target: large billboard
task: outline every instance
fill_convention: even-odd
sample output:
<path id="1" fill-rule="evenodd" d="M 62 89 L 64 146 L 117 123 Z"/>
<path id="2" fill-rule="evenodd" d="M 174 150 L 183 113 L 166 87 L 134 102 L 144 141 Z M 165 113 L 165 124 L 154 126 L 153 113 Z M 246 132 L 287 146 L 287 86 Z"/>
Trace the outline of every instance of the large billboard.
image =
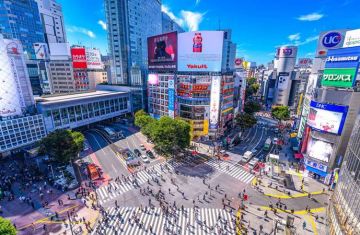
<path id="1" fill-rule="evenodd" d="M 101 60 L 101 55 L 99 50 L 98 49 L 86 48 L 86 58 L 87 68 L 90 69 L 103 69 L 103 64 Z"/>
<path id="2" fill-rule="evenodd" d="M 34 43 L 33 45 L 35 53 L 36 59 L 41 60 L 45 60 L 49 59 L 49 52 L 48 45 L 45 43 Z"/>
<path id="3" fill-rule="evenodd" d="M 20 86 L 19 85 L 17 79 L 18 74 L 14 70 L 13 61 L 9 55 L 14 53 L 18 54 L 22 53 L 21 46 L 17 43 L 12 41 L 9 43 L 10 40 L 3 40 L 0 36 L 0 76 L 2 83 L 0 87 L 0 117 L 4 117 L 22 114 L 22 107 Z"/>
<path id="4" fill-rule="evenodd" d="M 360 29 L 355 30 L 347 31 L 345 37 L 343 45 L 343 47 L 349 47 L 360 46 Z"/>
<path id="5" fill-rule="evenodd" d="M 85 69 L 87 68 L 86 53 L 85 48 L 71 48 L 71 54 L 73 62 L 73 68 L 78 69 Z"/>
<path id="6" fill-rule="evenodd" d="M 326 59 L 324 74 L 321 83 L 323 86 L 340 87 L 345 87 L 345 88 L 354 86 L 359 65 L 360 53 L 360 47 L 351 47 L 349 48 L 342 48 L 328 51 L 328 55 Z"/>
<path id="7" fill-rule="evenodd" d="M 311 101 L 310 105 L 310 109 L 308 117 L 307 124 L 314 129 L 319 131 L 331 133 L 340 135 L 342 131 L 345 122 L 348 109 L 348 106 L 341 106 L 337 105 L 327 104 Z"/>
<path id="8" fill-rule="evenodd" d="M 288 88 L 290 77 L 290 73 L 286 72 L 280 72 L 278 78 L 278 83 L 277 88 L 282 90 L 286 90 Z"/>
<path id="9" fill-rule="evenodd" d="M 195 31 L 193 32 L 182 33 L 178 34 L 178 71 L 189 71 L 212 72 L 221 72 L 224 31 Z"/>
<path id="10" fill-rule="evenodd" d="M 321 33 L 319 37 L 318 42 L 316 53 L 316 57 L 325 57 L 327 54 L 327 50 L 332 49 L 341 48 L 343 44 L 345 36 L 346 30 L 333 30 L 331 31 L 326 31 Z"/>
<path id="11" fill-rule="evenodd" d="M 296 57 L 297 53 L 297 47 L 293 46 L 285 46 L 277 48 L 276 57 L 280 58 L 287 57 L 291 57 L 289 58 Z"/>
<path id="12" fill-rule="evenodd" d="M 169 77 L 168 82 L 168 113 L 171 118 L 174 118 L 175 116 L 174 109 L 175 111 L 175 82 L 174 77 Z"/>
<path id="13" fill-rule="evenodd" d="M 148 48 L 148 66 L 149 70 L 176 70 L 177 66 L 177 32 L 168 33 L 147 38 Z"/>
<path id="14" fill-rule="evenodd" d="M 309 140 L 307 146 L 307 150 L 306 152 L 309 157 L 325 162 L 329 162 L 329 159 L 333 150 L 333 144 L 317 139 L 313 138 L 310 135 Z"/>
<path id="15" fill-rule="evenodd" d="M 219 116 L 220 101 L 221 83 L 221 76 L 212 76 L 211 88 L 210 107 L 210 129 L 216 129 L 218 128 Z"/>

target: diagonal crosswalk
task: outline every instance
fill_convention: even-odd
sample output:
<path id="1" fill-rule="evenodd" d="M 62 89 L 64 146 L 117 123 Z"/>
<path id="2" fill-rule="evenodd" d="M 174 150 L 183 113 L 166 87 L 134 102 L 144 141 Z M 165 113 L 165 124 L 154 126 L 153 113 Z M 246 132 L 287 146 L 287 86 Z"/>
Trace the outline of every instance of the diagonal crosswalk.
<path id="1" fill-rule="evenodd" d="M 137 172 L 136 176 L 129 176 L 129 180 L 121 180 L 121 182 L 117 182 L 113 181 L 108 185 L 100 188 L 96 190 L 98 196 L 98 200 L 100 204 L 105 203 L 131 190 L 136 189 L 133 182 L 136 178 L 138 184 L 141 185 L 145 183 L 149 180 L 151 181 L 156 178 L 160 181 L 160 175 L 168 171 L 165 168 L 165 164 L 172 172 L 174 163 L 170 164 L 164 163 L 160 163 L 148 168 L 150 169 Z"/>
<path id="2" fill-rule="evenodd" d="M 247 184 L 248 182 L 249 184 L 254 177 L 252 174 L 244 170 L 241 166 L 235 165 L 229 162 L 225 161 L 218 160 L 214 159 L 210 159 L 206 164 L 207 164 L 222 172 L 227 174 Z"/>
<path id="3" fill-rule="evenodd" d="M 101 220 L 94 230 L 93 235 L 115 235 L 119 234 L 126 235 L 140 234 L 149 235 L 175 234 L 180 235 L 228 235 L 235 234 L 235 226 L 232 219 L 232 215 L 228 212 L 222 209 L 210 208 L 203 208 L 194 210 L 193 208 L 186 208 L 182 211 L 178 210 L 171 215 L 166 216 L 161 210 L 161 208 L 146 209 L 148 211 L 142 211 L 137 207 L 125 207 L 119 208 L 111 207 L 108 211 L 108 221 Z M 152 232 L 150 232 L 150 225 L 152 228 Z M 137 218 L 138 222 L 135 222 L 135 218 Z"/>

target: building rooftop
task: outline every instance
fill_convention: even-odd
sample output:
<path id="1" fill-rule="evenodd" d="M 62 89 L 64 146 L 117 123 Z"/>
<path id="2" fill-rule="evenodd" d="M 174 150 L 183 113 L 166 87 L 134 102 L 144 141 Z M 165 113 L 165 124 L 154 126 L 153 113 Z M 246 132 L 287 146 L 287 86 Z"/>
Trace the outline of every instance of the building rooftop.
<path id="1" fill-rule="evenodd" d="M 116 91 L 91 91 L 87 92 L 75 93 L 62 94 L 52 95 L 39 97 L 35 97 L 35 99 L 36 103 L 49 104 L 61 103 L 68 102 L 74 102 L 82 100 L 98 98 L 104 98 L 104 97 L 117 95 L 126 94 L 126 92 Z"/>

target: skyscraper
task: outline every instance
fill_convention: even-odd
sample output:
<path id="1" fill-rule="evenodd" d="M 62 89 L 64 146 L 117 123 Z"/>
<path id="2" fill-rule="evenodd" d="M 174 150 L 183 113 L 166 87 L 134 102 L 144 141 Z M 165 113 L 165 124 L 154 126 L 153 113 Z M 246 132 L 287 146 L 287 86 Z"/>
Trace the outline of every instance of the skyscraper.
<path id="1" fill-rule="evenodd" d="M 41 20 L 43 27 L 45 35 L 45 39 L 47 43 L 66 43 L 66 35 L 64 25 L 64 20 L 61 5 L 55 0 L 34 0 L 37 2 Z"/>
<path id="2" fill-rule="evenodd" d="M 161 0 L 149 0 L 145 1 L 139 0 L 105 0 L 105 8 L 108 30 L 109 50 L 112 63 L 111 80 L 108 82 L 113 84 L 134 85 L 144 85 L 143 81 L 147 72 L 147 38 L 150 36 L 160 34 L 162 31 L 162 25 Z"/>
<path id="3" fill-rule="evenodd" d="M 167 13 L 163 12 L 162 13 L 162 33 L 166 33 L 176 31 L 179 33 L 185 32 L 183 28 L 177 23 L 172 19 L 170 17 Z"/>
<path id="4" fill-rule="evenodd" d="M 38 6 L 35 0 L 0 0 L 0 32 L 8 39 L 19 39 L 23 47 L 24 51 L 29 59 L 35 59 L 35 52 L 33 46 L 34 43 L 41 43 L 45 42 L 43 26 L 42 25 L 38 8 Z"/>

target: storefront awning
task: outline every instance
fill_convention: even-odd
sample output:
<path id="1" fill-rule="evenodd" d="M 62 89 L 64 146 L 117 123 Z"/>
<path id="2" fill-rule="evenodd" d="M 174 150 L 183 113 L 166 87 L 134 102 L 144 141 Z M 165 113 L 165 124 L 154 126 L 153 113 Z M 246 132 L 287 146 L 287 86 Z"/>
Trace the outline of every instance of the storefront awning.
<path id="1" fill-rule="evenodd" d="M 327 173 L 319 170 L 315 168 L 308 166 L 306 166 L 306 170 L 307 170 L 316 174 L 320 175 L 322 177 L 326 177 L 327 175 Z"/>
<path id="2" fill-rule="evenodd" d="M 300 159 L 304 158 L 303 154 L 299 153 L 295 153 L 294 155 L 296 159 Z"/>

